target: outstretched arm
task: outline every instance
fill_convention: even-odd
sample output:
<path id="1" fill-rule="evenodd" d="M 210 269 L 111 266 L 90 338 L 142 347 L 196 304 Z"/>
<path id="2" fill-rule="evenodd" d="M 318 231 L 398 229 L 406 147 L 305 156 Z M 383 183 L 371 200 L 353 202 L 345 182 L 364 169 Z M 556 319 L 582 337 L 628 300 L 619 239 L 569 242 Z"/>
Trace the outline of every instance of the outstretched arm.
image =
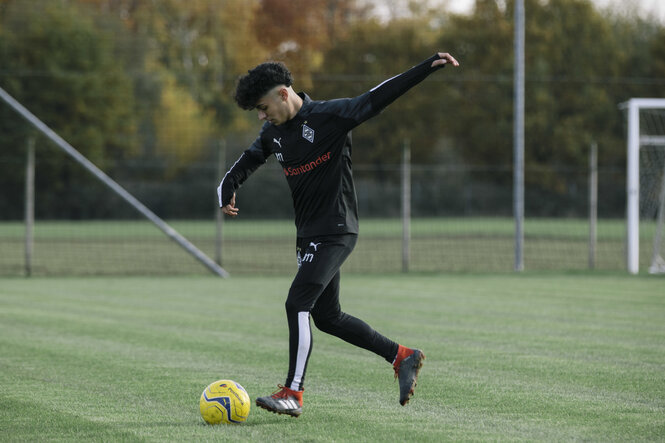
<path id="1" fill-rule="evenodd" d="M 387 80 L 376 86 L 369 91 L 352 98 L 343 98 L 326 101 L 320 106 L 325 107 L 325 111 L 332 113 L 344 118 L 348 125 L 345 129 L 350 130 L 367 120 L 377 115 L 385 108 L 410 89 L 422 81 L 430 74 L 448 65 L 459 66 L 458 62 L 450 53 L 439 52 L 406 71 Z"/>
<path id="2" fill-rule="evenodd" d="M 450 53 L 438 52 L 418 65 L 417 65 L 404 72 L 385 81 L 370 90 L 370 98 L 373 111 L 378 113 L 414 86 L 419 83 L 436 70 L 444 68 L 448 64 L 457 67 L 459 63 Z"/>

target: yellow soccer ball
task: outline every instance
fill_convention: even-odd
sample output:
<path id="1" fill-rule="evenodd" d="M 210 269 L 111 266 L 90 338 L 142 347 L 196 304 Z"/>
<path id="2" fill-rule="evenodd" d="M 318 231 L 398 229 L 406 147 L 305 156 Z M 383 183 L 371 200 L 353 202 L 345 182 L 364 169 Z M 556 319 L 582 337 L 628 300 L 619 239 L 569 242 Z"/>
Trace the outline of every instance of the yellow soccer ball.
<path id="1" fill-rule="evenodd" d="M 250 397 L 244 388 L 239 384 L 231 380 L 219 380 L 206 387 L 200 398 L 200 412 L 203 419 L 209 424 L 213 425 L 223 423 L 229 424 L 234 423 L 243 423 L 247 418 L 250 411 Z"/>

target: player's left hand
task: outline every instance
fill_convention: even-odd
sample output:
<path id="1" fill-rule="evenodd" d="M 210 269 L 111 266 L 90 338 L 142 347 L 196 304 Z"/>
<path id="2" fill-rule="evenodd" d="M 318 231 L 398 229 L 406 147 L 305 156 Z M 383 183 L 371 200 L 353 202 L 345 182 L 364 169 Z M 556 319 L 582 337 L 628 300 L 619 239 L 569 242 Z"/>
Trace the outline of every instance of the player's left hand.
<path id="1" fill-rule="evenodd" d="M 449 63 L 456 67 L 459 66 L 459 62 L 451 55 L 448 53 L 438 52 L 439 59 L 436 60 L 432 62 L 431 67 L 441 66 Z"/>

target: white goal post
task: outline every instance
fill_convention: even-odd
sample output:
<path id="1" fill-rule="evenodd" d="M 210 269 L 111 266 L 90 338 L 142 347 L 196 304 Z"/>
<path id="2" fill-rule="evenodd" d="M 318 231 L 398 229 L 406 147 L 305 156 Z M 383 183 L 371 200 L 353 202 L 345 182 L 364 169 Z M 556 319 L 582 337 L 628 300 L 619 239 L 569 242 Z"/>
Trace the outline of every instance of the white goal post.
<path id="1" fill-rule="evenodd" d="M 646 147 L 655 147 L 665 152 L 665 98 L 634 98 L 621 104 L 621 108 L 627 111 L 627 177 L 626 181 L 627 201 L 627 210 L 626 214 L 627 226 L 627 239 L 626 243 L 627 263 L 627 269 L 632 274 L 637 274 L 639 270 L 640 242 L 640 151 Z M 656 177 L 652 184 L 653 189 L 651 194 L 655 194 L 656 220 L 656 228 L 654 234 L 654 248 L 651 261 L 650 272 L 659 272 L 659 263 L 663 261 L 660 252 L 660 245 L 662 240 L 663 220 L 665 193 L 665 171 L 663 165 L 659 165 Z M 640 119 L 642 111 L 662 111 L 659 122 L 649 128 Z"/>

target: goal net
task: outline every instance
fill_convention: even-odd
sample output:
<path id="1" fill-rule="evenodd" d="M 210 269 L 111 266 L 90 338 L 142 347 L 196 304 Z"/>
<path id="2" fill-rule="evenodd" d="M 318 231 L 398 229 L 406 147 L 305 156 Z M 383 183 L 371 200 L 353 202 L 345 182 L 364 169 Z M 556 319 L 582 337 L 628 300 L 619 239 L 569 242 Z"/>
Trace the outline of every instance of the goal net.
<path id="1" fill-rule="evenodd" d="M 665 273 L 665 260 L 663 259 L 665 238 L 663 234 L 665 212 L 665 99 L 632 99 L 625 104 L 628 111 L 627 176 L 627 259 L 628 270 L 632 273 L 637 273 L 641 263 L 647 262 L 649 273 Z M 640 255 L 640 248 L 645 250 Z"/>

